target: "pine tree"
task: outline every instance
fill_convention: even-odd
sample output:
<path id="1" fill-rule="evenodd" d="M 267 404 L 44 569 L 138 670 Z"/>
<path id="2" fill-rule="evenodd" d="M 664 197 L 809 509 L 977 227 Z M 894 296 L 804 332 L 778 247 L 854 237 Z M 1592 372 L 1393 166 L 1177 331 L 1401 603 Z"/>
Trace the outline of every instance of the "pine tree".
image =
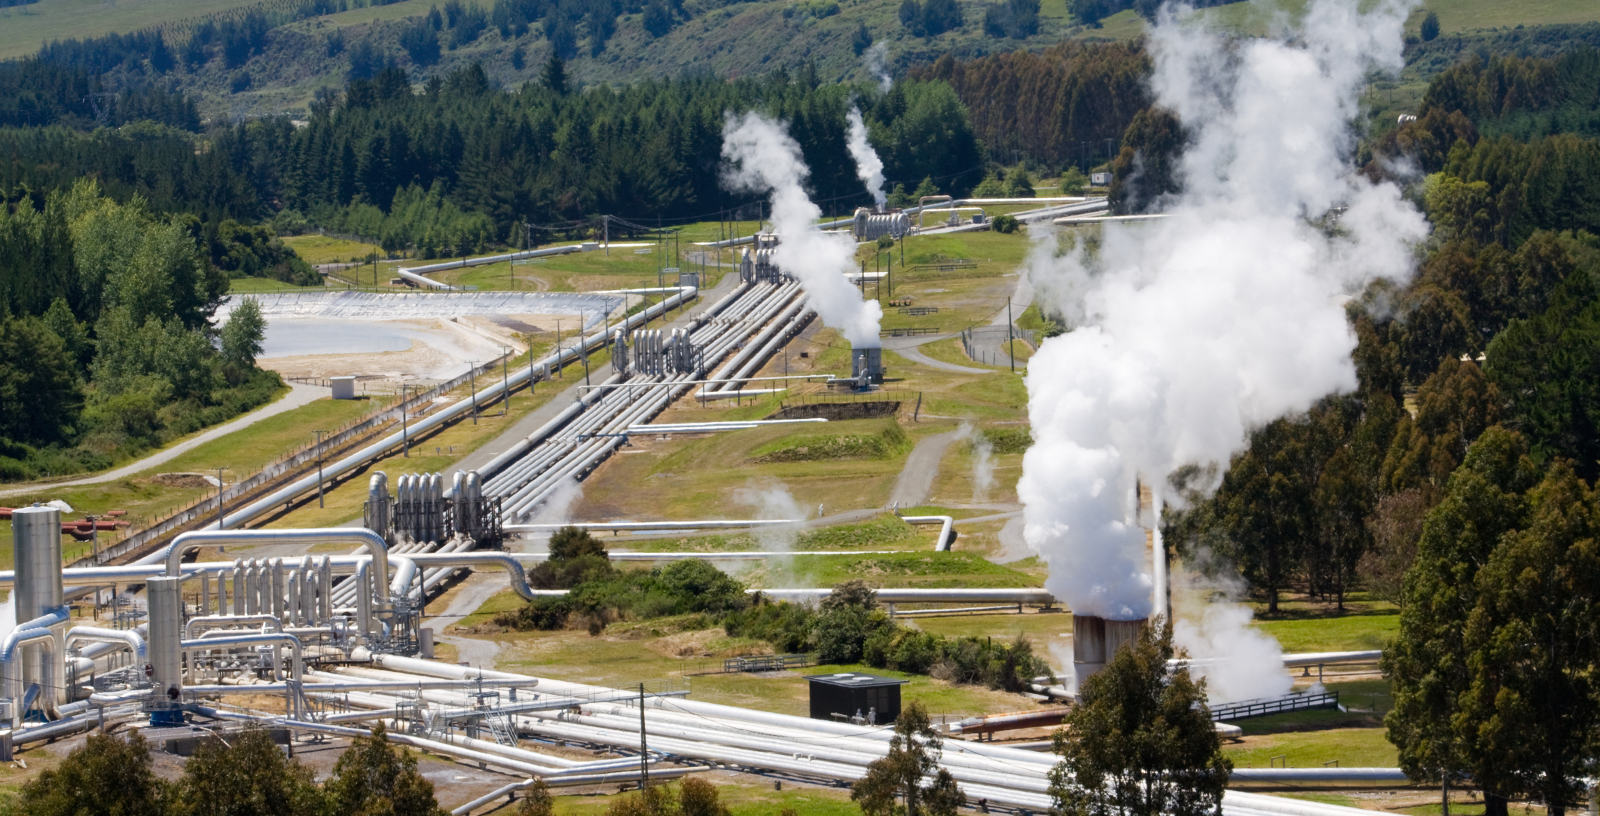
<path id="1" fill-rule="evenodd" d="M 1078 705 L 1071 710 L 1064 729 L 1055 736 L 1055 750 L 1063 759 L 1050 773 L 1050 792 L 1059 812 L 1072 816 L 1211 816 L 1221 812 L 1221 801 L 1233 763 L 1224 756 L 1206 704 L 1203 683 L 1195 683 L 1184 668 L 1168 676 L 1168 661 L 1174 656 L 1170 625 L 1157 630 L 1146 625 L 1137 639 L 1119 650 L 1110 662 L 1084 684 Z"/>

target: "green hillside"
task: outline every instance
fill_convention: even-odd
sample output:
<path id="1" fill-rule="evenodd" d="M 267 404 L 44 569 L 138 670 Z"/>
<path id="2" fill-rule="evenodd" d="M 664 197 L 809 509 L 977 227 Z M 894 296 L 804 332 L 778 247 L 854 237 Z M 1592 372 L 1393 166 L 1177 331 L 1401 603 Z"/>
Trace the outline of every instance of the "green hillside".
<path id="1" fill-rule="evenodd" d="M 163 79 L 196 96 L 206 117 L 228 119 L 271 113 L 306 111 L 319 90 L 342 88 L 359 60 L 396 61 L 420 80 L 477 61 L 494 81 L 509 88 L 535 78 L 553 51 L 546 25 L 533 24 L 524 34 L 507 36 L 493 24 L 459 44 L 448 26 L 439 33 L 439 59 L 418 61 L 402 46 L 402 35 L 443 2 L 406 0 L 386 5 L 366 5 L 367 0 L 345 0 L 360 7 L 329 14 L 312 14 L 322 6 L 289 0 L 40 0 L 32 4 L 0 9 L 0 59 L 27 55 L 49 40 L 93 37 L 159 28 L 176 54 L 200 21 L 235 21 L 252 11 L 263 14 L 271 27 L 264 43 L 244 60 L 183 61 Z M 985 31 L 985 13 L 1001 0 L 955 0 L 963 15 L 960 26 L 933 36 L 915 36 L 901 21 L 899 0 L 760 0 L 732 3 L 721 0 L 688 0 L 676 5 L 671 29 L 657 36 L 648 31 L 640 4 L 619 4 L 613 33 L 596 43 L 587 17 L 570 29 L 568 73 L 579 84 L 624 83 L 651 76 L 707 75 L 733 78 L 813 67 L 820 82 L 871 79 L 862 51 L 870 41 L 883 45 L 892 73 L 949 54 L 960 57 L 1020 49 L 1038 49 L 1065 39 L 1126 39 L 1140 35 L 1146 23 L 1130 10 L 1112 14 L 1095 27 L 1080 25 L 1068 11 L 1068 0 L 1040 0 L 1036 33 L 1023 37 L 997 36 Z M 1490 0 L 1431 0 L 1425 6 L 1438 14 L 1444 35 L 1468 44 L 1492 29 L 1600 21 L 1600 5 L 1587 0 L 1532 0 L 1511 4 Z M 1227 29 L 1265 31 L 1276 16 L 1271 6 L 1240 2 L 1203 11 Z M 493 14 L 494 0 L 462 0 L 462 6 Z M 1279 0 L 1271 5 L 1294 14 L 1304 0 Z M 1424 13 L 1417 11 L 1411 24 L 1414 32 Z"/>

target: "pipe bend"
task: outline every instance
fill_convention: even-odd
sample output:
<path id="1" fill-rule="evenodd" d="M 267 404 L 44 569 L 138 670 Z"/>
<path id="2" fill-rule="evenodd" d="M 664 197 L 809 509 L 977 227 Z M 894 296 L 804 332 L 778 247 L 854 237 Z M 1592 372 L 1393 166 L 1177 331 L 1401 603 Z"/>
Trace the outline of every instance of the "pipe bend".
<path id="1" fill-rule="evenodd" d="M 291 542 L 303 544 L 355 544 L 363 547 L 372 557 L 380 603 L 386 602 L 389 579 L 388 550 L 387 543 L 374 531 L 364 528 L 309 528 L 281 530 L 206 530 L 192 531 L 181 534 L 165 549 L 164 558 L 167 576 L 180 576 L 182 556 L 192 549 L 208 545 L 252 544 L 271 542 Z"/>
<path id="2" fill-rule="evenodd" d="M 65 643 L 70 648 L 76 640 L 85 640 L 126 644 L 134 653 L 137 659 L 142 660 L 147 656 L 147 646 L 144 638 L 133 630 L 117 629 L 89 626 L 80 626 L 70 629 L 65 636 Z"/>

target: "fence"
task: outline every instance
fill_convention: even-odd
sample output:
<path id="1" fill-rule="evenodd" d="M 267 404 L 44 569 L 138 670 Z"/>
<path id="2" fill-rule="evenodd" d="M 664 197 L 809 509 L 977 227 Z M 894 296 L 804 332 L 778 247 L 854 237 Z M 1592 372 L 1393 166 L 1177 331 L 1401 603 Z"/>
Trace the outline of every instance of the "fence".
<path id="1" fill-rule="evenodd" d="M 960 335 L 963 348 L 968 357 L 977 362 L 993 365 L 1007 365 L 1012 358 L 1006 347 L 1007 340 L 1021 340 L 1036 347 L 1036 332 L 1018 328 L 1014 326 L 1001 325 L 999 326 L 978 326 L 963 330 Z"/>
<path id="2" fill-rule="evenodd" d="M 416 417 L 437 398 L 488 372 L 507 357 L 502 356 L 445 382 L 413 394 L 404 400 L 346 424 L 322 440 L 321 444 L 309 443 L 269 463 L 254 473 L 220 489 L 220 495 L 204 496 L 159 517 L 152 523 L 101 549 L 100 557 L 102 561 L 139 553 L 173 533 L 181 532 L 197 521 L 213 517 L 219 507 L 234 504 L 295 473 L 302 467 L 315 461 L 320 453 L 326 459 L 345 452 L 375 433 L 400 420 L 403 412 L 409 417 Z M 75 560 L 68 566 L 81 566 L 94 563 L 92 554 Z"/>
<path id="3" fill-rule="evenodd" d="M 814 655 L 798 653 L 793 654 L 742 656 L 723 659 L 722 673 L 764 672 L 779 671 L 815 665 Z"/>
<path id="4" fill-rule="evenodd" d="M 891 329 L 886 333 L 892 337 L 932 335 L 942 333 L 938 327 L 922 327 L 920 328 L 903 328 Z"/>
<path id="5" fill-rule="evenodd" d="M 1227 722 L 1288 712 L 1338 707 L 1339 694 L 1335 691 L 1293 694 L 1274 699 L 1252 700 L 1223 704 L 1211 708 L 1212 721 Z"/>

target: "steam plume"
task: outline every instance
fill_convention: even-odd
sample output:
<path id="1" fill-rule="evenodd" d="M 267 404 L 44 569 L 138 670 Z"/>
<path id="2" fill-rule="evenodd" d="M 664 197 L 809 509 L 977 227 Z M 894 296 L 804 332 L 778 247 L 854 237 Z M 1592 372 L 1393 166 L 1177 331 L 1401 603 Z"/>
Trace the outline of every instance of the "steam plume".
<path id="1" fill-rule="evenodd" d="M 1200 570 L 1179 569 L 1174 576 L 1174 592 L 1179 600 L 1175 605 L 1174 638 L 1196 660 L 1190 667 L 1192 675 L 1205 680 L 1208 699 L 1213 703 L 1228 702 L 1281 696 L 1290 690 L 1293 681 L 1281 669 L 1281 651 L 1277 642 L 1261 631 L 1249 626 L 1250 609 L 1233 599 L 1245 597 L 1245 588 L 1241 582 L 1220 577 L 1205 577 Z"/>
<path id="2" fill-rule="evenodd" d="M 973 502 L 985 502 L 995 483 L 995 467 L 992 444 L 984 433 L 968 422 L 963 421 L 957 430 L 956 439 L 970 444 L 973 457 L 972 470 Z"/>
<path id="3" fill-rule="evenodd" d="M 858 107 L 853 105 L 848 115 L 848 149 L 856 165 L 857 175 L 872 195 L 878 209 L 882 210 L 887 202 L 884 187 L 883 163 L 869 142 L 867 130 L 861 113 Z"/>
<path id="4" fill-rule="evenodd" d="M 1350 354 L 1356 344 L 1340 302 L 1377 278 L 1404 280 L 1411 272 L 1411 247 L 1425 235 L 1425 222 L 1392 185 L 1366 182 L 1351 167 L 1353 119 L 1363 78 L 1370 68 L 1400 68 L 1404 3 L 1385 0 L 1363 15 L 1353 0 L 1313 0 L 1294 41 L 1255 40 L 1233 44 L 1165 11 L 1151 33 L 1154 98 L 1180 116 L 1192 139 L 1179 167 L 1184 190 L 1166 203 L 1167 218 L 1138 227 L 1106 226 L 1098 258 L 1091 263 L 1081 252 L 1031 265 L 1045 306 L 1060 311 L 1077 330 L 1046 341 L 1028 366 L 1029 413 L 1035 444 L 1026 455 L 1018 493 L 1025 505 L 1026 540 L 1050 565 L 1049 589 L 1079 613 L 1118 619 L 1145 617 L 1151 610 L 1151 582 L 1133 493 L 1139 476 L 1157 487 L 1186 463 L 1223 467 L 1246 443 L 1248 431 L 1287 413 L 1306 410 L 1319 397 L 1357 385 Z M 1312 224 L 1339 206 L 1346 207 L 1332 230 Z"/>
<path id="5" fill-rule="evenodd" d="M 563 524 L 571 521 L 575 509 L 583 497 L 583 486 L 576 478 L 568 477 L 561 481 L 544 502 L 539 506 L 530 519 L 530 523 L 543 524 Z M 537 540 L 542 539 L 547 541 L 549 535 L 533 537 Z"/>
<path id="6" fill-rule="evenodd" d="M 825 233 L 818 226 L 822 211 L 807 197 L 802 185 L 809 173 L 798 145 L 779 123 L 752 111 L 741 116 L 729 115 L 724 122 L 722 155 L 726 163 L 724 181 L 732 189 L 769 192 L 773 230 L 781 239 L 774 258 L 779 267 L 799 281 L 821 321 L 841 332 L 856 348 L 878 347 L 882 309 L 876 301 L 865 301 L 844 276 L 855 269 L 855 244 L 848 235 Z"/>
<path id="7" fill-rule="evenodd" d="M 877 81 L 882 92 L 888 92 L 892 86 L 892 80 L 887 65 L 888 59 L 886 43 L 879 41 L 873 44 L 864 54 L 866 68 Z"/>

